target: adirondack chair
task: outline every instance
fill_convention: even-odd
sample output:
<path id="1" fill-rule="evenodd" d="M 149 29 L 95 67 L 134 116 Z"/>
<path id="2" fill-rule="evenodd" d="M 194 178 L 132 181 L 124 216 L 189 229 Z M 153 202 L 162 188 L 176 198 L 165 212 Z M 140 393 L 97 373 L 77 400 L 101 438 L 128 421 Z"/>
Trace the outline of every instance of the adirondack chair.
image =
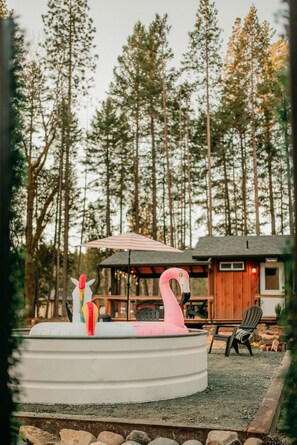
<path id="1" fill-rule="evenodd" d="M 244 311 L 242 323 L 238 326 L 222 324 L 217 324 L 215 327 L 214 333 L 210 344 L 209 353 L 211 353 L 213 343 L 215 340 L 222 341 L 226 341 L 225 356 L 229 356 L 232 346 L 238 355 L 239 353 L 238 345 L 241 344 L 247 347 L 251 356 L 253 355 L 249 339 L 250 336 L 260 321 L 263 313 L 260 307 L 254 305 Z M 221 334 L 219 331 L 227 327 L 233 327 L 233 331 L 228 334 Z"/>
<path id="2" fill-rule="evenodd" d="M 208 314 L 207 307 L 207 300 L 203 300 L 202 302 L 194 304 L 190 303 L 187 307 L 186 312 L 186 318 L 195 318 L 196 315 L 202 318 L 207 318 Z"/>
<path id="3" fill-rule="evenodd" d="M 137 310 L 135 314 L 136 320 L 141 321 L 158 321 L 159 319 L 159 311 L 155 309 L 148 306 L 145 306 Z"/>

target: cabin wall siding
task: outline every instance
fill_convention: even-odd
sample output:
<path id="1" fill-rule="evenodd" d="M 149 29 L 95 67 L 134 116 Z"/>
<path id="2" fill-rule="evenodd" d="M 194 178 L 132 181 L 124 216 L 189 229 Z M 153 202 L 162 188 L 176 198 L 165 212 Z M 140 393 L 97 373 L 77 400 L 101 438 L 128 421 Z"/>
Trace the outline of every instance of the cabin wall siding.
<path id="1" fill-rule="evenodd" d="M 229 320 L 241 320 L 243 312 L 246 308 L 254 304 L 255 304 L 255 296 L 258 292 L 258 282 L 259 266 L 256 261 L 246 261 L 246 266 L 245 271 L 227 272 L 223 272 L 219 271 L 219 262 L 213 263 L 214 285 L 214 319 Z M 252 267 L 256 267 L 256 273 L 252 273 Z"/>

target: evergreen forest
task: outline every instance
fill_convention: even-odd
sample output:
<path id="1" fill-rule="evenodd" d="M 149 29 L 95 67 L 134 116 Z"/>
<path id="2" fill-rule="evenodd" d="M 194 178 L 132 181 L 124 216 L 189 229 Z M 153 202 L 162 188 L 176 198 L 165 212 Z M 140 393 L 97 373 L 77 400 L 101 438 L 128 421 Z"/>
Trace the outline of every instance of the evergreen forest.
<path id="1" fill-rule="evenodd" d="M 188 34 L 188 47 L 181 60 L 176 61 L 169 43 L 171 28 L 168 17 L 156 14 L 152 22 L 147 26 L 140 22 L 135 24 L 118 57 L 105 99 L 89 119 L 87 129 L 80 120 L 83 104 L 91 100 L 90 91 L 98 57 L 94 42 L 95 30 L 87 0 L 48 0 L 47 12 L 43 17 L 43 39 L 31 48 L 18 30 L 19 40 L 15 63 L 18 67 L 18 136 L 15 142 L 22 156 L 22 184 L 14 198 L 14 216 L 11 226 L 11 244 L 24 253 L 25 294 L 27 315 L 33 318 L 40 299 L 55 297 L 55 316 L 58 316 L 59 292 L 66 303 L 70 276 L 77 276 L 82 272 L 97 279 L 95 292 L 106 292 L 108 284 L 97 265 L 109 252 L 92 249 L 86 253 L 78 246 L 83 242 L 129 231 L 144 235 L 184 250 L 193 247 L 201 235 L 218 236 L 276 234 L 293 234 L 293 194 L 288 95 L 287 90 L 287 39 L 277 35 L 270 23 L 259 20 L 256 9 L 253 5 L 244 19 L 236 18 L 226 49 L 222 50 L 222 31 L 218 24 L 218 13 L 212 0 L 197 0 L 197 11 Z M 9 17 L 5 3 L 1 0 L 1 17 Z"/>

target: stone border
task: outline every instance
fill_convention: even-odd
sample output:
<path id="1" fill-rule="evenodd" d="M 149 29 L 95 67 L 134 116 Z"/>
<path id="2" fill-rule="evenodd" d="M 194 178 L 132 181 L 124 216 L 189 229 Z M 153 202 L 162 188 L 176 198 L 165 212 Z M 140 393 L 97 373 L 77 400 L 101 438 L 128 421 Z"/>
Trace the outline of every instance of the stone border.
<path id="1" fill-rule="evenodd" d="M 131 433 L 135 429 L 143 431 L 149 435 L 153 439 L 160 437 L 164 437 L 175 440 L 180 443 L 193 439 L 205 443 L 209 432 L 215 430 L 222 431 L 222 429 L 217 427 L 215 428 L 210 425 L 207 427 L 202 427 L 191 425 L 161 423 L 155 424 L 139 419 L 132 421 L 120 418 L 116 419 L 112 418 L 104 418 L 98 419 L 94 417 L 74 415 L 63 415 L 47 413 L 40 414 L 23 412 L 16 414 L 17 419 L 25 424 L 37 427 L 56 435 L 62 428 L 84 430 L 96 436 L 102 431 L 110 431 L 120 434 L 125 437 Z M 247 435 L 245 430 L 233 430 L 229 429 L 227 430 L 237 432 L 241 441 L 245 441 Z"/>
<path id="2" fill-rule="evenodd" d="M 34 426 L 55 434 L 63 428 L 86 430 L 96 436 L 101 431 L 108 430 L 123 435 L 125 438 L 132 430 L 136 429 L 144 431 L 152 438 L 161 437 L 165 437 L 170 438 L 182 443 L 187 440 L 194 439 L 205 442 L 210 431 L 216 430 L 220 431 L 223 428 L 213 427 L 211 424 L 206 427 L 202 427 L 191 425 L 160 423 L 156 424 L 138 419 L 133 420 L 133 421 L 121 418 L 97 418 L 93 416 L 66 415 L 51 413 L 43 413 L 19 412 L 14 414 L 17 420 L 26 424 Z M 278 370 L 276 375 L 273 379 L 269 388 L 253 419 L 246 429 L 234 429 L 233 431 L 237 432 L 241 441 L 245 441 L 249 437 L 262 437 L 272 432 L 274 432 L 279 415 L 283 398 L 283 394 L 284 382 L 283 377 L 289 367 L 290 361 L 290 356 L 289 351 L 287 351 Z"/>

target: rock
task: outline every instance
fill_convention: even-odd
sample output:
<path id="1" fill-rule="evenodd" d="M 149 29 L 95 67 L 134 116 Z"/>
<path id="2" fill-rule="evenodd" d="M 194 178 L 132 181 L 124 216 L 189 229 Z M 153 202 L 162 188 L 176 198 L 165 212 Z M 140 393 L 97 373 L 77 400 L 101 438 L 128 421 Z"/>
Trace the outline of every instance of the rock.
<path id="1" fill-rule="evenodd" d="M 94 442 L 93 441 L 92 445 L 107 445 L 105 443 L 98 441 Z"/>
<path id="2" fill-rule="evenodd" d="M 241 445 L 241 443 L 236 432 L 228 431 L 221 431 L 217 430 L 219 431 L 210 431 L 208 434 L 207 438 L 206 445 Z"/>
<path id="3" fill-rule="evenodd" d="M 121 445 L 141 445 L 140 443 L 132 440 L 129 440 L 125 442 Z"/>
<path id="4" fill-rule="evenodd" d="M 98 436 L 97 440 L 104 443 L 107 445 L 121 445 L 125 440 L 122 435 L 109 431 L 102 431 Z"/>
<path id="5" fill-rule="evenodd" d="M 142 445 L 147 445 L 150 441 L 151 443 L 151 438 L 145 432 L 137 430 L 133 430 L 126 438 L 126 441 L 132 441 L 137 442 Z"/>
<path id="6" fill-rule="evenodd" d="M 192 439 L 194 440 L 188 440 L 183 443 L 183 445 L 202 445 L 202 443 L 200 441 L 196 440 Z"/>
<path id="7" fill-rule="evenodd" d="M 69 429 L 62 429 L 59 434 L 60 434 L 62 444 L 65 445 L 88 445 L 97 441 L 96 437 L 92 434 L 88 432 L 84 431 L 75 430 Z"/>
<path id="8" fill-rule="evenodd" d="M 168 438 L 160 437 L 155 439 L 148 444 L 153 445 L 179 445 L 177 441 Z"/>
<path id="9" fill-rule="evenodd" d="M 249 438 L 244 442 L 244 445 L 262 445 L 263 443 L 263 441 L 261 439 L 253 437 Z"/>
<path id="10" fill-rule="evenodd" d="M 19 432 L 20 437 L 25 440 L 28 444 L 54 444 L 58 442 L 59 442 L 59 438 L 57 436 L 36 427 L 24 425 L 20 427 Z"/>

